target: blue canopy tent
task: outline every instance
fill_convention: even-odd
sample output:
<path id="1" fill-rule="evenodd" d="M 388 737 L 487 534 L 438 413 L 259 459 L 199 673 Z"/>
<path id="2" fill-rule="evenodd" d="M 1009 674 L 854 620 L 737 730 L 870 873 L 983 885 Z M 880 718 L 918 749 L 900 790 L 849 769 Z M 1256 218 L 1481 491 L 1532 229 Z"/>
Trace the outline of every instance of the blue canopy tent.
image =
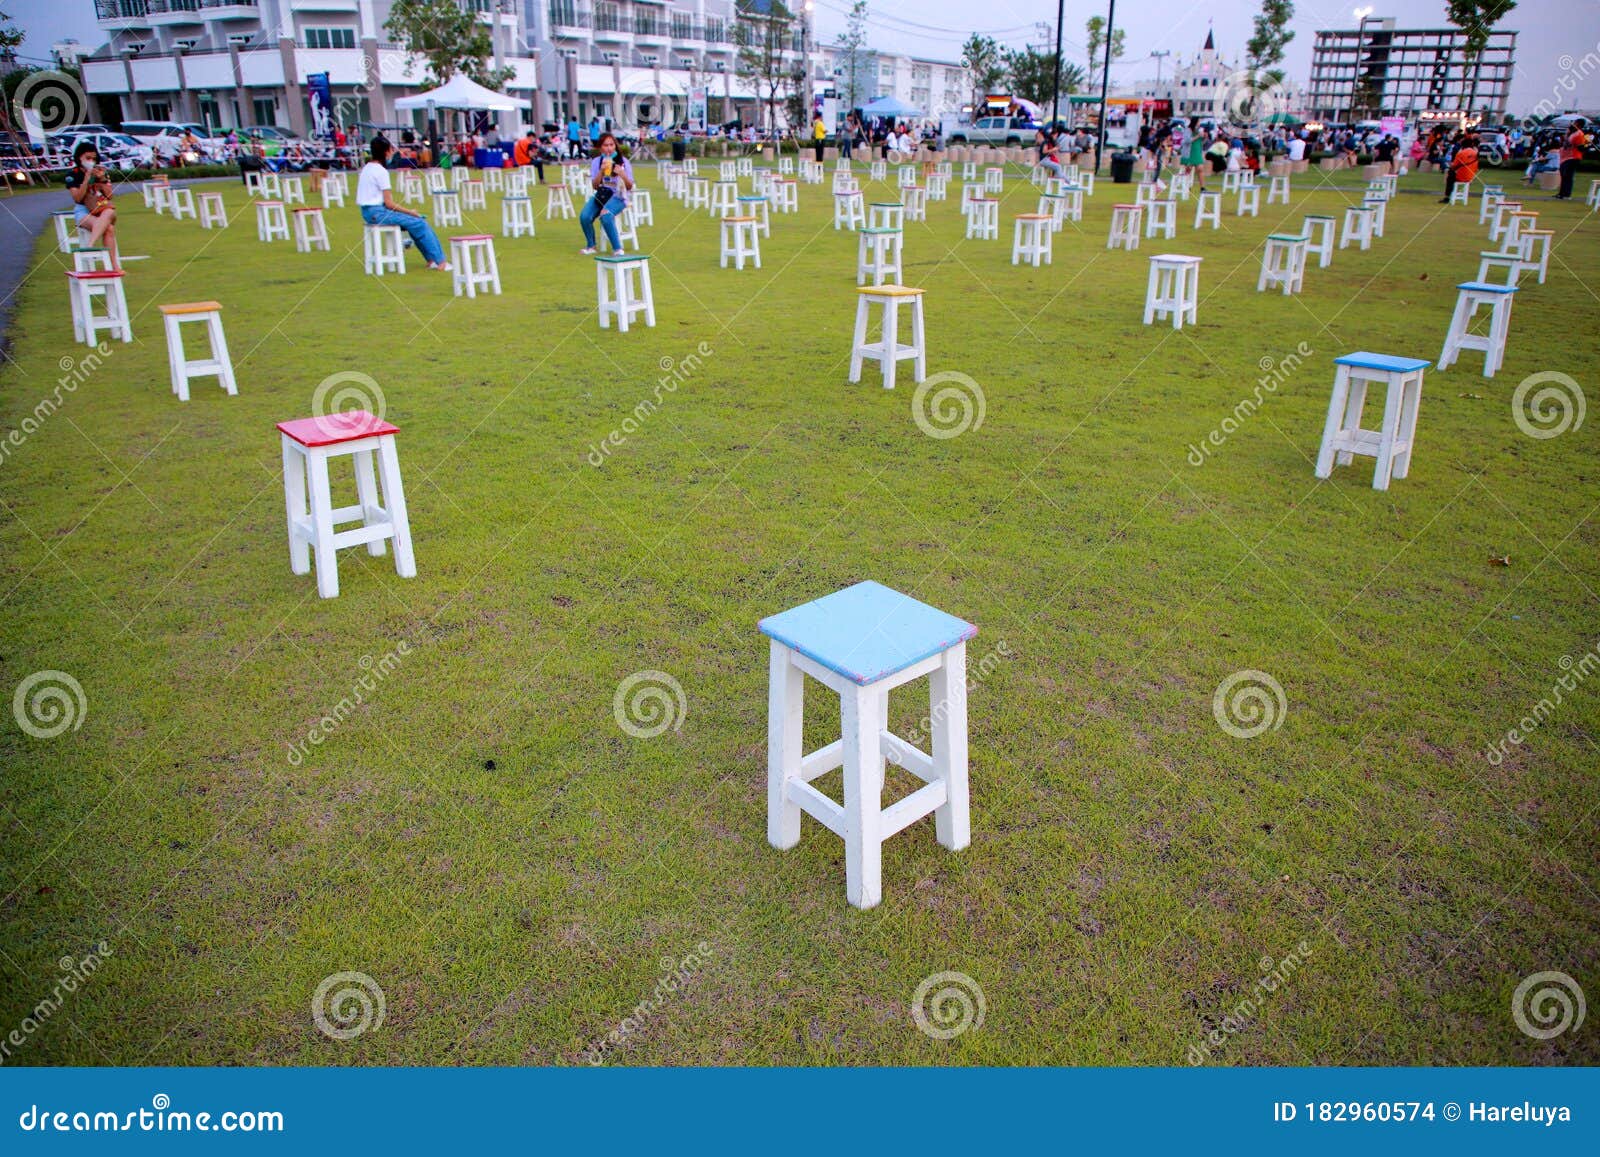
<path id="1" fill-rule="evenodd" d="M 880 117 L 890 119 L 915 118 L 924 116 L 923 111 L 892 96 L 878 98 L 862 107 L 862 113 L 869 117 Z"/>

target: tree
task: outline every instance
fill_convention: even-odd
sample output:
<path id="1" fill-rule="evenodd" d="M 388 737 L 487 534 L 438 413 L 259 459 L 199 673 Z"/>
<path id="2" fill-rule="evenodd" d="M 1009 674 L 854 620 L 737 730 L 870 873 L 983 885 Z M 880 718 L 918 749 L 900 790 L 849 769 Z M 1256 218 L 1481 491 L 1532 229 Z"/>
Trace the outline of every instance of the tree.
<path id="1" fill-rule="evenodd" d="M 10 16 L 4 11 L 0 9 L 0 58 L 7 58 L 13 56 L 16 50 L 24 42 L 25 33 L 14 25 Z"/>
<path id="2" fill-rule="evenodd" d="M 1056 74 L 1059 70 L 1060 92 L 1066 94 L 1077 92 L 1082 88 L 1086 78 L 1084 70 L 1076 64 L 1059 60 L 1055 52 L 1046 52 L 1030 47 L 1020 50 L 1006 51 L 1004 55 L 1005 79 L 1013 94 L 1041 106 L 1049 106 L 1055 93 Z"/>
<path id="3" fill-rule="evenodd" d="M 1465 56 L 1472 66 L 1471 87 L 1466 111 L 1471 112 L 1475 104 L 1481 63 L 1481 56 L 1493 27 L 1517 6 L 1515 0 L 1446 0 L 1447 19 L 1463 31 L 1466 39 Z"/>
<path id="4" fill-rule="evenodd" d="M 776 130 L 776 107 L 781 96 L 793 83 L 793 70 L 784 60 L 785 47 L 790 43 L 796 16 L 781 0 L 738 0 L 736 9 L 738 19 L 736 35 L 738 46 L 736 75 L 751 82 L 766 112 L 766 129 L 770 133 Z"/>
<path id="5" fill-rule="evenodd" d="M 1110 62 L 1123 56 L 1125 49 L 1124 43 L 1125 33 L 1123 29 L 1115 29 L 1110 39 L 1109 51 L 1103 59 L 1101 49 L 1107 47 L 1107 39 L 1105 35 L 1106 23 L 1105 19 L 1097 15 L 1090 18 L 1086 23 L 1086 52 L 1088 60 L 1088 74 L 1091 80 L 1101 67 L 1108 69 Z"/>
<path id="6" fill-rule="evenodd" d="M 410 55 L 423 58 L 427 68 L 424 82 L 429 88 L 441 85 L 459 73 L 486 87 L 498 90 L 516 74 L 511 67 L 494 68 L 491 63 L 495 50 L 488 26 L 480 23 L 475 12 L 464 9 L 454 0 L 394 0 L 384 28 Z"/>
<path id="7" fill-rule="evenodd" d="M 972 34 L 963 46 L 962 63 L 967 71 L 973 86 L 973 116 L 982 116 L 983 96 L 1003 83 L 1006 75 L 1006 68 L 1002 51 L 997 43 L 990 37 Z"/>
<path id="8" fill-rule="evenodd" d="M 853 110 L 863 104 L 866 94 L 863 90 L 872 58 L 866 49 L 868 0 L 855 0 L 847 17 L 846 30 L 836 36 L 835 44 L 838 51 L 836 61 L 842 72 L 840 79 L 847 109 Z"/>
<path id="9" fill-rule="evenodd" d="M 1283 60 L 1285 47 L 1294 37 L 1295 33 L 1286 27 L 1294 14 L 1294 6 L 1291 0 L 1262 0 L 1261 11 L 1255 16 L 1253 34 L 1246 44 L 1246 60 L 1252 74 L 1276 73 L 1275 80 L 1281 80 L 1282 73 L 1273 68 Z"/>

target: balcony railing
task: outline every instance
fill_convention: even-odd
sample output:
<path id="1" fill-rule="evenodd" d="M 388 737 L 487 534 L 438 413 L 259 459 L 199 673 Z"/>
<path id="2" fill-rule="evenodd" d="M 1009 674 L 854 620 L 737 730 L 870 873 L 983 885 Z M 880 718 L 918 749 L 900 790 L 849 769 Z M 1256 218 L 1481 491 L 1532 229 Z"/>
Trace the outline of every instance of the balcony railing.
<path id="1" fill-rule="evenodd" d="M 549 6 L 549 19 L 552 27 L 590 27 L 590 13 L 569 0 L 552 0 Z"/>
<path id="2" fill-rule="evenodd" d="M 597 31 L 619 33 L 628 32 L 630 22 L 615 7 L 600 7 L 594 12 L 595 21 L 594 26 Z"/>
<path id="3" fill-rule="evenodd" d="M 120 19 L 139 19 L 146 18 L 148 14 L 147 0 L 95 0 L 97 18 L 101 20 Z"/>
<path id="4" fill-rule="evenodd" d="M 201 8 L 201 0 L 148 0 L 148 12 L 155 15 L 187 12 L 198 13 Z"/>
<path id="5" fill-rule="evenodd" d="M 633 17 L 633 28 L 635 35 L 648 36 L 660 38 L 666 38 L 668 34 L 668 25 L 664 19 L 652 15 L 638 14 Z"/>

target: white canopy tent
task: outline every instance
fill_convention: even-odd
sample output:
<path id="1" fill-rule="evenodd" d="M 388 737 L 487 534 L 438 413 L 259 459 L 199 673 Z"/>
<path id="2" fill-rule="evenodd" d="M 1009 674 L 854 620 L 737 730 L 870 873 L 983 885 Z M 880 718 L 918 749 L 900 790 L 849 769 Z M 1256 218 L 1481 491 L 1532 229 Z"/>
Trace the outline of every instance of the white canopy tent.
<path id="1" fill-rule="evenodd" d="M 498 112 L 508 112 L 532 107 L 532 102 L 488 89 L 459 73 L 437 88 L 411 96 L 398 98 L 394 103 L 395 108 L 402 111 L 425 110 L 430 108 Z"/>

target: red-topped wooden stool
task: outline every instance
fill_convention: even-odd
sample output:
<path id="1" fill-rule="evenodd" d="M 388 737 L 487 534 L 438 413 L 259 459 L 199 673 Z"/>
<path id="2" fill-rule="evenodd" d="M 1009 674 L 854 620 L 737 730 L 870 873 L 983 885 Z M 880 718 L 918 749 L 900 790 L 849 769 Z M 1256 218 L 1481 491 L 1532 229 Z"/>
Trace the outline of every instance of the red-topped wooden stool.
<path id="1" fill-rule="evenodd" d="M 97 331 L 105 328 L 124 342 L 132 342 L 131 323 L 123 286 L 123 270 L 74 271 L 66 271 L 76 340 L 92 346 L 97 345 Z M 93 304 L 96 297 L 105 298 L 106 310 L 105 315 L 96 315 Z"/>
<path id="2" fill-rule="evenodd" d="M 416 570 L 395 441 L 399 428 L 365 411 L 351 411 L 278 423 L 281 435 L 291 568 L 296 575 L 309 573 L 314 552 L 318 590 L 322 598 L 333 598 L 340 594 L 335 550 L 364 543 L 373 557 L 386 553 L 386 539 L 394 539 L 396 570 L 401 578 L 415 577 Z M 328 468 L 330 457 L 353 455 L 358 504 L 335 508 L 332 504 Z M 360 520 L 360 527 L 336 532 L 336 524 Z M 379 501 L 379 483 L 384 505 Z"/>

